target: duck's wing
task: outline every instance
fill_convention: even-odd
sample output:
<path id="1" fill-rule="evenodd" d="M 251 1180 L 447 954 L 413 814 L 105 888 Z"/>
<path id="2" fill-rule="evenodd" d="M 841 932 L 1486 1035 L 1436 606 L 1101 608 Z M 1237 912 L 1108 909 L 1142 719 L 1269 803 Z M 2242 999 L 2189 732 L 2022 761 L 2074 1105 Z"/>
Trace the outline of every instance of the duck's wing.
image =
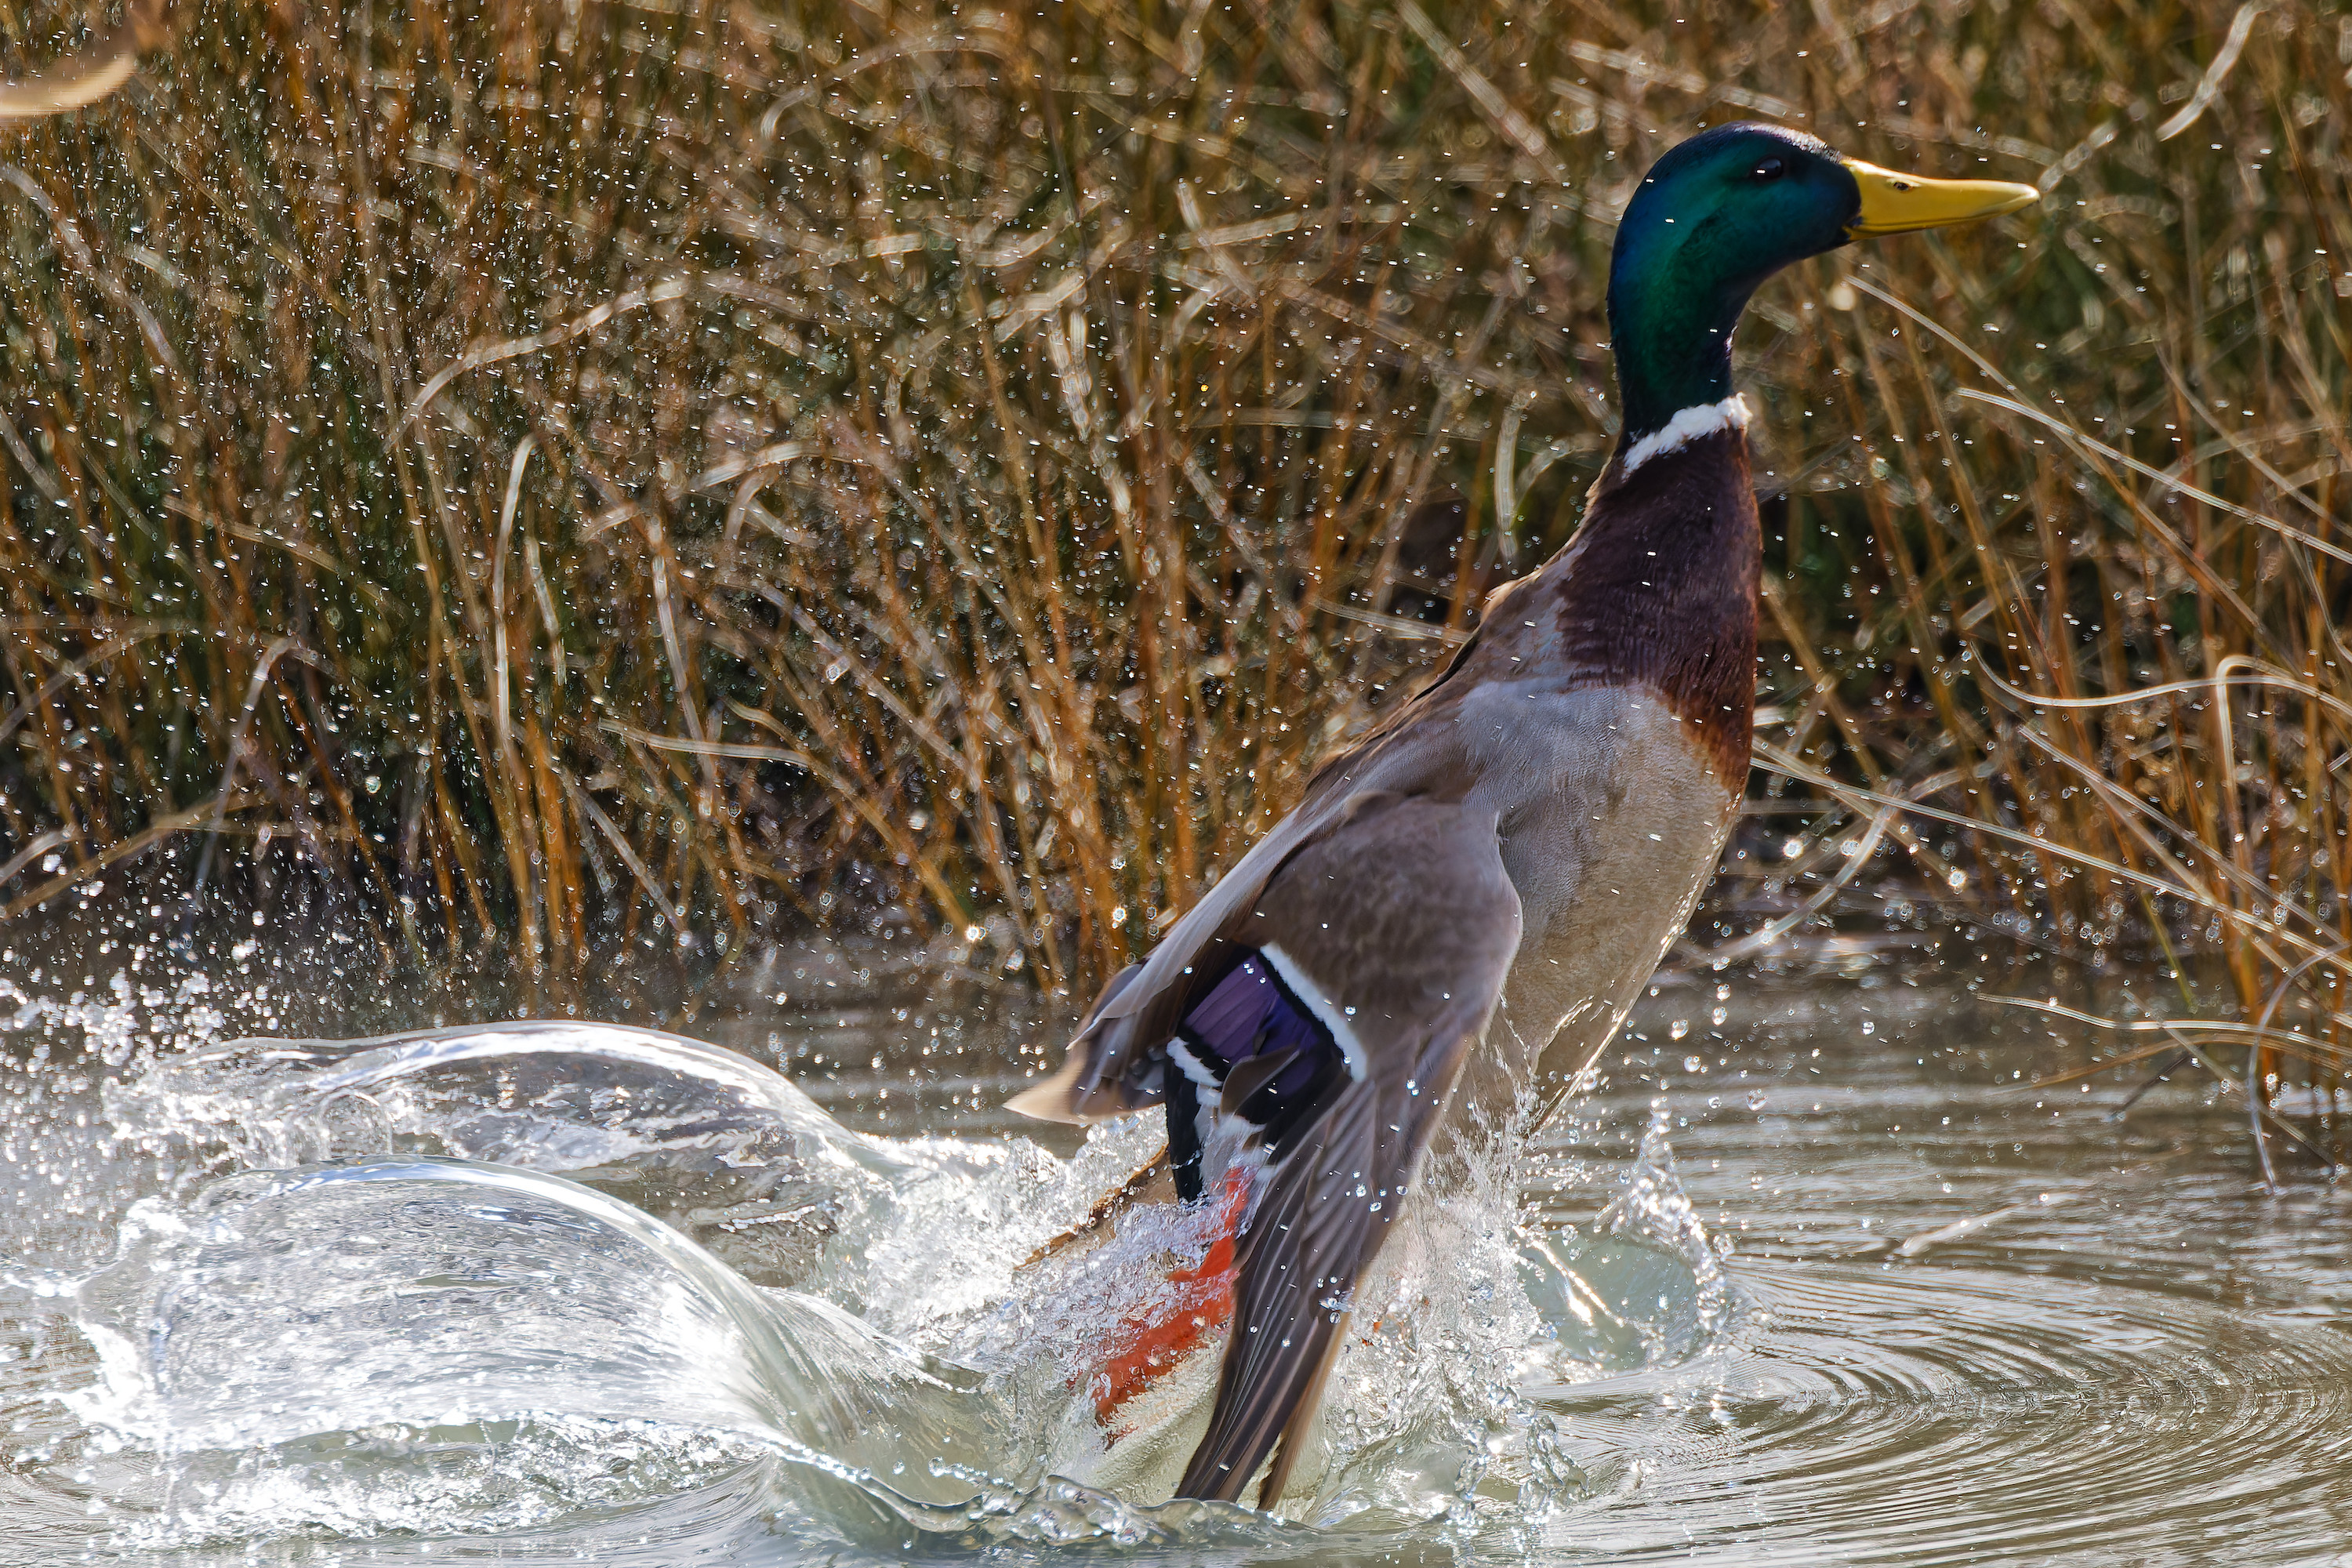
<path id="1" fill-rule="evenodd" d="M 1253 910 L 1271 878 L 1301 846 L 1318 837 L 1348 806 L 1345 799 L 1308 800 L 1257 844 L 1177 922 L 1143 963 L 1126 966 L 1105 985 L 1055 1074 L 1008 1100 L 1008 1109 L 1041 1120 L 1083 1123 L 1127 1114 L 1160 1100 L 1164 1048 L 1181 1020 L 1215 981 L 1248 932 Z"/>
<path id="2" fill-rule="evenodd" d="M 1475 632 L 1435 678 L 1358 738 L 1327 755 L 1310 778 L 1299 805 L 1255 845 L 1180 919 L 1144 961 L 1123 969 L 1101 992 L 1054 1074 L 1008 1100 L 1008 1108 L 1042 1120 L 1085 1122 L 1123 1115 L 1160 1100 L 1165 1082 L 1163 1050 L 1179 1025 L 1256 940 L 1252 918 L 1265 889 L 1293 857 L 1360 816 L 1369 801 L 1431 798 L 1457 789 L 1463 768 L 1449 737 L 1451 707 L 1469 682 L 1454 679 L 1472 661 L 1481 639 Z M 1515 585 L 1506 584 L 1487 604 L 1488 621 Z"/>
<path id="3" fill-rule="evenodd" d="M 1285 858 L 1225 938 L 1246 945 L 1325 1027 L 1335 1058 L 1312 1073 L 1295 1070 L 1317 1048 L 1269 1049 L 1221 1065 L 1219 1112 L 1243 1117 L 1261 1131 L 1265 1161 L 1237 1254 L 1234 1313 L 1209 1427 L 1177 1490 L 1181 1496 L 1233 1500 L 1279 1443 L 1282 1448 L 1260 1494 L 1262 1506 L 1279 1497 L 1363 1268 L 1385 1237 L 1464 1061 L 1491 1016 L 1520 939 L 1520 903 L 1501 862 L 1494 814 L 1418 795 L 1360 795 L 1320 832 Z M 1213 1055 L 1214 1028 L 1194 1029 L 1206 1006 L 1184 1017 L 1189 1058 Z"/>

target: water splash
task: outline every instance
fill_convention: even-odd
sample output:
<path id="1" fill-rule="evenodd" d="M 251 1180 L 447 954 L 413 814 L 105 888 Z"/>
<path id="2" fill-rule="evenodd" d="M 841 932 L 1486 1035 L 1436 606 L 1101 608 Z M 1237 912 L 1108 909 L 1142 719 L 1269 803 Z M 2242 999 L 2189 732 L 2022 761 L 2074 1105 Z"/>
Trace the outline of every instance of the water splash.
<path id="1" fill-rule="evenodd" d="M 1202 1247 L 1198 1215 L 1149 1206 L 1039 1265 L 1028 1258 L 1151 1151 L 1149 1121 L 1107 1126 L 1067 1159 L 1024 1143 L 858 1138 L 741 1057 L 639 1031 L 466 1031 L 352 1044 L 256 1042 L 163 1063 L 114 1089 L 121 1140 L 103 1147 L 100 1075 L 73 1066 L 1 1080 L 40 1114 L 5 1124 L 23 1264 L 0 1267 L 0 1562 L 44 1563 L 152 1552 L 179 1562 L 579 1558 L 653 1568 L 688 1558 L 759 1563 L 1084 1552 L 1191 1562 L 1606 1558 L 2033 1561 L 2101 1539 L 2135 1563 L 2223 1524 L 2269 1561 L 2311 1560 L 2340 1544 L 2351 1368 L 2326 1269 L 2342 1194 L 2304 1194 L 2305 1218 L 2258 1225 L 2238 1255 L 2179 1225 L 2181 1209 L 2249 1226 L 2237 1145 L 2221 1144 L 2186 1196 L 2174 1163 L 2117 1205 L 2113 1159 L 2075 1181 L 2053 1163 L 2026 1181 L 2003 1159 L 2074 1146 L 2080 1135 L 1997 1094 L 1969 1110 L 2000 1129 L 1996 1160 L 1956 1125 L 1894 1162 L 1851 1128 L 1967 1121 L 1946 1085 L 1827 1089 L 1805 1074 L 1765 1108 L 1668 1126 L 1645 1083 L 1536 1143 L 1502 1140 L 1451 1153 L 1361 1290 L 1324 1421 L 1278 1518 L 1211 1505 L 1160 1504 L 1211 1388 L 1213 1357 L 1195 1358 L 1105 1431 L 1083 1375 L 1121 1314 Z M 1897 1234 L 1924 1233 L 1960 1215 L 2015 1211 L 1995 1236 L 1856 1261 L 1862 1194 L 1899 1194 Z M 769 1182 L 803 1184 L 831 1217 L 784 1248 L 749 1251 L 729 1217 L 791 1234 Z M 1737 1276 L 1696 1202 L 1738 1213 Z M 1754 1083 L 1755 1057 L 1723 1067 L 1726 1106 Z M 1598 1152 L 1648 1110 L 1639 1150 Z M 2018 1207 L 2018 1194 L 2063 1190 L 2080 1201 Z"/>
<path id="2" fill-rule="evenodd" d="M 625 1199 L 677 1226 L 761 1283 L 791 1284 L 806 1274 L 830 1237 L 889 1187 L 907 1162 L 836 1124 L 790 1082 L 733 1053 L 677 1037 L 598 1025 L 525 1024 L 350 1041 L 238 1040 L 154 1063 L 143 1075 L 106 1088 L 106 1111 L 121 1142 L 184 1155 L 197 1173 L 394 1155 L 438 1155 L 565 1175 Z"/>
<path id="3" fill-rule="evenodd" d="M 1256 1542 L 1284 1526 L 1246 1510 L 1165 1502 L 1213 1394 L 1213 1344 L 1105 1430 L 1088 1381 L 1108 1343 L 1210 1239 L 1200 1211 L 1140 1205 L 1095 1245 L 1030 1261 L 1157 1148 L 1147 1120 L 1106 1125 L 1068 1160 L 1025 1142 L 868 1139 L 841 1128 L 788 1082 L 740 1056 L 688 1039 L 606 1026 L 542 1023 L 346 1042 L 241 1040 L 163 1061 L 105 1093 L 119 1142 L 177 1159 L 190 1178 L 127 1215 L 115 1262 L 83 1279 L 37 1282 L 69 1298 L 97 1374 L 67 1401 L 103 1452 L 156 1456 L 161 1491 L 121 1483 L 107 1498 L 149 1542 L 265 1538 L 292 1531 L 358 1538 L 422 1527 L 471 1533 L 550 1528 L 711 1489 L 759 1491 L 761 1516 L 839 1540 L 984 1543 Z M 1546 1337 L 1545 1301 L 1524 1288 L 1518 1167 L 1496 1150 L 1419 1207 L 1370 1278 L 1286 1511 L 1324 1526 L 1383 1529 L 1538 1507 L 1582 1484 L 1557 1426 L 1521 1388 L 1528 1349 Z M 1675 1193 L 1662 1137 L 1594 1231 L 1650 1262 L 1664 1237 L 1705 1237 Z M 1660 1355 L 1689 1337 L 1671 1325 L 1650 1331 Z"/>
<path id="4" fill-rule="evenodd" d="M 828 1302 L 753 1287 L 689 1240 L 608 1195 L 539 1173 L 449 1160 L 384 1160 L 218 1180 L 184 1208 L 151 1199 L 125 1227 L 121 1256 L 75 1288 L 75 1316 L 98 1355 L 99 1378 L 65 1400 L 109 1447 L 154 1455 L 162 1495 L 116 1499 L 171 1538 L 350 1526 L 500 1530 L 561 1511 L 612 1506 L 615 1476 L 660 1474 L 663 1489 L 767 1455 L 806 1513 L 851 1531 L 891 1528 L 887 1509 L 859 1494 L 863 1476 L 895 1476 L 941 1455 L 974 1462 L 993 1452 L 991 1410 L 972 1377 L 888 1341 Z"/>
<path id="5" fill-rule="evenodd" d="M 1709 1234 L 1678 1178 L 1669 1139 L 1670 1117 L 1663 1103 L 1654 1103 L 1635 1159 L 1618 1177 L 1619 1188 L 1589 1223 L 1540 1230 L 1530 1236 L 1518 1258 L 1522 1280 L 1549 1331 L 1523 1376 L 1536 1389 L 1682 1363 L 1727 1343 L 1738 1301 L 1721 1263 L 1728 1246 Z M 1561 1173 L 1573 1182 L 1585 1174 L 1580 1168 Z"/>
<path id="6" fill-rule="evenodd" d="M 939 1137 L 900 1141 L 867 1138 L 842 1127 L 790 1081 L 733 1051 L 677 1036 L 604 1025 L 529 1022 L 348 1041 L 246 1039 L 155 1062 L 143 1075 L 106 1088 L 105 1110 L 120 1143 L 181 1156 L 196 1174 L 385 1156 L 444 1156 L 562 1175 L 627 1202 L 689 1236 L 753 1282 L 819 1293 L 895 1334 L 943 1339 L 938 1326 L 1003 1291 L 1014 1267 L 1152 1152 L 1150 1130 L 1135 1121 L 1100 1129 L 1075 1160 L 1058 1160 L 1024 1140 L 982 1144 Z"/>

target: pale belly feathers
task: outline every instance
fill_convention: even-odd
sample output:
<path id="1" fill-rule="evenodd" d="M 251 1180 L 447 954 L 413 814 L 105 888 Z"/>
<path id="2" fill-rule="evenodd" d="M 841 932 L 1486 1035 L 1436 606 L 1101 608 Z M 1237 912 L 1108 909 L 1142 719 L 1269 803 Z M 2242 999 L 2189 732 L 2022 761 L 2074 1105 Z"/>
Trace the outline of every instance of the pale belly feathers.
<path id="1" fill-rule="evenodd" d="M 1613 1035 L 1678 933 L 1714 869 L 1737 812 L 1738 795 L 1724 784 L 1691 730 L 1648 690 L 1609 687 L 1563 690 L 1530 682 L 1491 685 L 1466 698 L 1459 712 L 1460 740 L 1478 780 L 1470 799 L 1496 812 L 1504 863 L 1521 901 L 1524 935 L 1483 1049 L 1474 1052 L 1456 1093 L 1457 1107 L 1493 1115 L 1549 1104 L 1591 1063 Z"/>

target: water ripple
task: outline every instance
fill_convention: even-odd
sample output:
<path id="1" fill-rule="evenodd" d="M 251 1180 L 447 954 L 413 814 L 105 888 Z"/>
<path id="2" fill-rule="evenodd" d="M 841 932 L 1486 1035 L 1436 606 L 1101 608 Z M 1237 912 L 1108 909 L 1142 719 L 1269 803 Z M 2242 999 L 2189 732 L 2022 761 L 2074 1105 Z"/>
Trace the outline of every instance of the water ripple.
<path id="1" fill-rule="evenodd" d="M 1704 1364 L 1549 1391 L 1548 1403 L 1593 1445 L 1584 1462 L 1616 1489 L 1547 1527 L 1548 1542 L 1637 1557 L 1668 1548 L 1731 1559 L 1766 1551 L 1815 1562 L 2023 1562 L 2060 1550 L 2072 1561 L 2195 1561 L 2235 1538 L 2278 1562 L 2339 1549 L 2352 1531 L 2352 1335 L 2333 1325 L 2252 1318 L 2187 1298 L 1979 1269 L 1754 1262 L 1739 1271 L 1748 1315 L 1742 1347 Z"/>

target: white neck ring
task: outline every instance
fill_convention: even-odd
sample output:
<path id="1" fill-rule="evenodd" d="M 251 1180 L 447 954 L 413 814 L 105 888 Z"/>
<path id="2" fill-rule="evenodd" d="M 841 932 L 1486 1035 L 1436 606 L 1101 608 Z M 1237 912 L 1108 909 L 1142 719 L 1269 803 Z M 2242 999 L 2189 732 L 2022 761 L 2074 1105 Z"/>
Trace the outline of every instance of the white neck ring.
<path id="1" fill-rule="evenodd" d="M 1693 440 L 1727 429 L 1746 431 L 1751 416 L 1742 395 L 1736 393 L 1719 402 L 1688 407 L 1677 411 L 1662 427 L 1640 438 L 1625 449 L 1620 468 L 1620 478 L 1630 474 L 1652 458 L 1679 449 Z"/>

